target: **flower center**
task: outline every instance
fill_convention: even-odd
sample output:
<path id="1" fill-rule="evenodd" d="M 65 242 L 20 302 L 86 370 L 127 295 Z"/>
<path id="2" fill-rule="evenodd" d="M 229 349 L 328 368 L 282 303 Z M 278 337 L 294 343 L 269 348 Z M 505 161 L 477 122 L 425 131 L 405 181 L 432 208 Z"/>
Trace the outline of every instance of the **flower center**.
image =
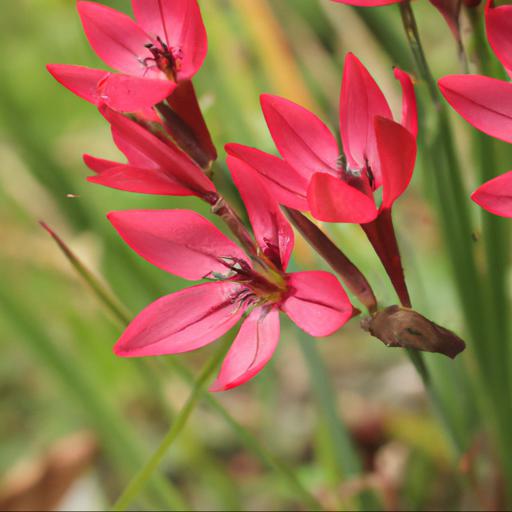
<path id="1" fill-rule="evenodd" d="M 142 63 L 146 68 L 156 67 L 166 75 L 168 79 L 177 82 L 177 73 L 180 71 L 183 58 L 183 53 L 181 47 L 168 47 L 166 43 L 158 36 L 157 38 L 158 44 L 148 43 L 145 46 L 153 56 L 143 59 Z"/>
<path id="2" fill-rule="evenodd" d="M 236 300 L 238 301 L 260 304 L 268 303 L 272 304 L 281 302 L 284 298 L 288 290 L 287 282 L 284 274 L 277 270 L 273 264 L 264 257 L 255 261 L 254 269 L 246 261 L 238 258 L 225 257 L 221 259 L 222 264 L 226 266 L 229 271 L 225 274 L 214 272 L 209 277 L 216 280 L 229 280 L 246 286 L 245 291 L 238 296 Z"/>
<path id="3" fill-rule="evenodd" d="M 343 155 L 338 158 L 337 166 L 341 179 L 353 187 L 370 196 L 375 190 L 375 178 L 369 162 L 366 160 L 364 166 L 359 168 L 351 168 L 348 164 L 344 156 Z"/>

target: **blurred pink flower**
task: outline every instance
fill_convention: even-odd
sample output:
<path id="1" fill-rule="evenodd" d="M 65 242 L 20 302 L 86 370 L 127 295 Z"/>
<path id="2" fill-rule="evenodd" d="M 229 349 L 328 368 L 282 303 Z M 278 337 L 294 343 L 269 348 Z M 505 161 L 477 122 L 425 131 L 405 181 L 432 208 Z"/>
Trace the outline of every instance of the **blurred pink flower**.
<path id="1" fill-rule="evenodd" d="M 512 83 L 480 75 L 450 75 L 442 78 L 438 82 L 441 92 L 450 105 L 467 121 L 479 130 L 491 136 L 512 144 Z M 489 42 L 497 56 L 510 75 L 512 67 L 512 6 L 508 5 L 493 8 L 493 0 L 488 0 L 485 9 L 486 32 Z M 511 199 L 512 183 L 512 173 L 509 172 L 484 184 L 471 195 L 472 199 L 483 208 L 495 214 L 512 218 L 512 203 Z"/>
<path id="2" fill-rule="evenodd" d="M 229 163 L 233 178 L 245 203 L 260 253 L 250 258 L 211 223 L 195 212 L 183 210 L 121 211 L 109 213 L 109 219 L 128 245 L 149 262 L 173 274 L 189 280 L 211 279 L 209 283 L 197 285 L 161 298 L 144 309 L 131 323 L 113 348 L 117 356 L 132 357 L 180 353 L 197 349 L 216 340 L 236 324 L 245 312 L 250 310 L 225 359 L 212 391 L 226 390 L 242 384 L 257 374 L 271 358 L 278 342 L 280 333 L 279 310 L 283 311 L 301 328 L 313 336 L 325 336 L 334 332 L 353 316 L 355 311 L 338 280 L 330 272 L 308 271 L 287 274 L 286 270 L 294 243 L 293 231 L 259 177 L 238 160 L 230 158 Z"/>
<path id="3" fill-rule="evenodd" d="M 80 1 L 77 5 L 86 36 L 97 55 L 109 66 L 117 70 L 120 74 L 85 67 L 54 64 L 48 66 L 49 72 L 63 85 L 82 98 L 95 104 L 105 103 L 115 110 L 133 112 L 148 108 L 165 99 L 174 89 L 177 83 L 189 80 L 201 67 L 207 52 L 207 37 L 197 0 L 131 0 L 136 22 L 123 13 L 94 2 Z"/>

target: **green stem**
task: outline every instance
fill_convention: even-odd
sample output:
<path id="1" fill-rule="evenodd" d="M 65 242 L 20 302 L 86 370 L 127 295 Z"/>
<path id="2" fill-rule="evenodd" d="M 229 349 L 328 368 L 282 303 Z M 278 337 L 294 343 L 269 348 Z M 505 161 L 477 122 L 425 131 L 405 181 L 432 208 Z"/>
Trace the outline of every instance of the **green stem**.
<path id="1" fill-rule="evenodd" d="M 489 294 L 476 264 L 472 238 L 473 231 L 468 208 L 468 200 L 463 184 L 462 176 L 454 145 L 453 137 L 445 105 L 441 100 L 434 79 L 424 55 L 410 2 L 406 0 L 400 4 L 404 27 L 420 74 L 427 84 L 430 97 L 436 107 L 438 114 L 438 129 L 434 142 L 428 151 L 434 163 L 433 168 L 439 199 L 444 234 L 450 253 L 452 266 L 467 324 L 472 335 L 473 346 L 480 372 L 484 394 L 490 400 L 483 405 L 490 414 L 490 418 L 499 443 L 504 468 L 508 481 L 512 481 L 512 463 L 507 455 L 510 451 L 512 424 L 509 403 L 502 388 L 508 384 L 500 374 L 501 361 L 496 368 L 493 342 L 489 345 L 487 341 L 496 332 L 493 318 L 490 314 L 488 300 Z M 494 238 L 500 235 L 488 224 L 484 229 L 490 230 L 485 237 L 492 245 L 487 249 L 488 263 L 502 265 L 502 258 L 491 253 L 493 244 L 503 242 Z M 495 298 L 503 285 L 499 283 L 497 290 L 493 291 Z M 503 279 L 503 273 L 490 279 Z M 502 342 L 497 354 L 502 354 Z M 501 302 L 497 307 L 501 309 L 505 303 Z M 505 333 L 499 333 L 501 342 Z M 483 57 L 482 62 L 488 61 Z M 488 162 L 482 163 L 487 166 Z"/>
<path id="2" fill-rule="evenodd" d="M 486 271 L 486 285 L 490 338 L 487 350 L 490 354 L 489 361 L 492 370 L 489 376 L 494 382 L 493 386 L 496 391 L 494 395 L 495 411 L 499 424 L 498 439 L 500 439 L 499 454 L 509 482 L 512 482 L 512 465 L 508 454 L 512 448 L 512 414 L 510 410 L 509 393 L 503 391 L 503 386 L 512 391 L 512 380 L 509 367 L 510 361 L 510 323 L 509 319 L 510 303 L 508 296 L 506 276 L 508 268 L 508 247 L 510 239 L 507 220 L 488 213 L 481 209 L 483 240 L 485 249 Z M 495 141 L 483 133 L 473 130 L 476 152 L 475 156 L 479 171 L 479 178 L 482 183 L 495 177 L 498 170 Z M 472 26 L 478 65 L 481 72 L 492 77 L 494 68 L 491 54 L 485 36 L 484 26 L 481 18 L 474 8 L 468 12 Z M 507 484 L 508 498 L 512 503 L 512 486 Z"/>
<path id="3" fill-rule="evenodd" d="M 507 220 L 491 214 L 481 209 L 483 231 L 486 259 L 486 271 L 490 306 L 491 326 L 493 330 L 494 345 L 493 349 L 494 357 L 493 364 L 501 370 L 496 377 L 498 382 L 508 382 L 509 388 L 512 390 L 508 369 L 510 354 L 509 342 L 503 343 L 503 340 L 509 340 L 510 333 L 509 310 L 509 302 L 507 290 L 507 281 L 503 277 L 507 275 L 509 234 Z M 495 177 L 498 169 L 496 154 L 496 142 L 488 136 L 476 130 L 472 130 L 475 141 L 476 159 L 478 165 L 480 182 L 485 182 Z M 492 58 L 485 36 L 483 23 L 475 9 L 469 9 L 468 13 L 472 26 L 478 65 L 481 72 L 492 77 L 494 68 Z"/>
<path id="4" fill-rule="evenodd" d="M 436 83 L 426 59 L 420 39 L 417 24 L 410 4 L 410 0 L 405 0 L 399 3 L 400 11 L 403 25 L 409 45 L 411 49 L 419 74 L 425 81 L 429 90 L 429 93 L 437 109 L 439 109 L 441 105 L 438 94 Z"/>
<path id="5" fill-rule="evenodd" d="M 100 301 L 105 305 L 107 310 L 111 313 L 116 320 L 122 324 L 126 324 L 126 320 L 129 316 L 127 311 L 100 282 L 83 264 L 78 257 L 74 254 L 63 240 L 45 222 L 40 221 L 41 226 L 46 230 L 56 243 L 65 256 L 68 261 L 87 284 L 93 291 L 95 295 L 99 297 Z"/>
<path id="6" fill-rule="evenodd" d="M 287 482 L 295 494 L 301 498 L 302 503 L 311 511 L 324 510 L 319 501 L 308 491 L 290 468 L 270 451 L 265 448 L 256 437 L 238 423 L 228 411 L 219 402 L 215 397 L 206 392 L 203 397 L 205 401 L 231 428 L 236 433 L 238 437 L 261 461 L 265 465 L 273 469 Z M 168 361 L 178 375 L 186 382 L 191 385 L 194 383 L 194 378 L 188 368 L 173 358 Z"/>
<path id="7" fill-rule="evenodd" d="M 420 76 L 426 83 L 431 101 L 435 104 L 437 115 L 437 133 L 433 143 L 427 152 L 434 159 L 433 172 L 436 183 L 442 215 L 441 220 L 457 280 L 460 297 L 471 332 L 475 341 L 483 340 L 486 331 L 483 324 L 479 298 L 474 290 L 481 290 L 472 242 L 473 231 L 468 208 L 468 201 L 463 183 L 461 171 L 454 145 L 453 137 L 445 105 L 441 99 L 435 80 L 427 62 L 421 43 L 417 26 L 409 0 L 400 3 L 400 9 L 405 30 Z"/>
<path id="8" fill-rule="evenodd" d="M 351 438 L 350 433 L 338 414 L 335 392 L 328 376 L 328 371 L 317 350 L 314 340 L 301 331 L 298 331 L 298 340 L 310 373 L 310 381 L 317 399 L 320 414 L 324 421 L 327 429 L 329 443 L 336 468 L 339 477 L 357 478 L 362 476 L 363 470 L 359 455 Z M 357 500 L 361 510 L 379 510 L 379 504 L 376 496 L 372 493 L 364 491 Z"/>
<path id="9" fill-rule="evenodd" d="M 125 511 L 141 492 L 148 481 L 158 468 L 172 444 L 184 428 L 190 416 L 202 395 L 208 382 L 224 357 L 232 340 L 227 336 L 222 342 L 219 348 L 214 355 L 207 363 L 202 370 L 185 405 L 178 414 L 166 435 L 155 452 L 133 478 L 113 506 L 111 510 L 118 511 Z"/>
<path id="10" fill-rule="evenodd" d="M 402 40 L 395 24 L 395 20 L 386 9 L 373 9 L 354 7 L 356 13 L 376 39 L 378 43 L 386 52 L 391 58 L 394 63 L 404 69 L 408 69 L 412 64 L 409 52 L 407 47 Z"/>

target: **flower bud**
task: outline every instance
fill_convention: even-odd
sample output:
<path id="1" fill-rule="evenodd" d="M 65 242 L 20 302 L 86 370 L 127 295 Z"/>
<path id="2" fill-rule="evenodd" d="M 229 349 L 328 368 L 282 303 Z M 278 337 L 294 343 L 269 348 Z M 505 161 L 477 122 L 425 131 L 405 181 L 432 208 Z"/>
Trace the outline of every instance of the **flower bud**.
<path id="1" fill-rule="evenodd" d="M 454 333 L 434 323 L 415 311 L 400 306 L 394 305 L 379 311 L 370 317 L 365 318 L 361 323 L 362 328 L 367 331 L 373 336 L 379 339 L 388 347 L 399 347 L 443 354 L 453 359 L 465 349 L 465 342 Z"/>

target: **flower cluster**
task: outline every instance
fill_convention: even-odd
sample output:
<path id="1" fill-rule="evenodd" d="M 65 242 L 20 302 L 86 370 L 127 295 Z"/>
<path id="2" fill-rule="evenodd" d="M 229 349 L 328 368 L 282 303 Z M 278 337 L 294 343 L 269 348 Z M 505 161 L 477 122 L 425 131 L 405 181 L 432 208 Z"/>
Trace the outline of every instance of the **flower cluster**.
<path id="1" fill-rule="evenodd" d="M 110 125 L 114 142 L 127 159 L 124 164 L 84 154 L 84 162 L 95 173 L 87 179 L 95 184 L 136 193 L 196 197 L 209 204 L 240 243 L 235 243 L 203 216 L 188 210 L 140 210 L 112 212 L 107 216 L 124 241 L 143 258 L 163 270 L 192 281 L 206 281 L 152 302 L 133 320 L 115 345 L 115 354 L 127 357 L 173 354 L 194 350 L 218 339 L 247 314 L 211 389 L 216 391 L 234 388 L 256 375 L 271 358 L 279 339 L 279 315 L 281 311 L 311 336 L 330 336 L 357 313 L 336 276 L 324 271 L 287 272 L 294 244 L 294 232 L 283 211 L 318 230 L 317 246 L 323 246 L 332 264 L 332 242 L 300 212 L 308 212 L 319 221 L 360 224 L 381 260 L 404 307 L 411 306 L 391 217 L 392 206 L 409 185 L 416 161 L 417 109 L 412 78 L 398 67 L 393 71 L 403 93 L 401 121 L 396 121 L 381 90 L 363 64 L 352 54 L 346 55 L 340 99 L 341 149 L 331 131 L 315 114 L 284 98 L 261 95 L 262 112 L 281 157 L 235 143 L 226 145 L 227 165 L 251 223 L 247 226 L 214 184 L 213 173 L 217 152 L 201 112 L 191 79 L 206 58 L 207 40 L 197 0 L 131 0 L 136 21 L 126 15 L 92 2 L 78 1 L 78 11 L 89 42 L 100 58 L 118 73 L 76 66 L 48 65 L 48 69 L 58 81 L 80 97 L 94 104 Z M 353 280 L 346 283 L 357 296 L 355 282 L 368 284 L 358 269 L 335 247 Z M 454 356 L 464 347 L 457 344 L 448 351 L 439 344 L 428 348 L 418 337 L 409 346 Z M 371 314 L 376 315 L 377 304 L 370 287 L 365 304 Z M 401 323 L 412 321 L 410 310 L 400 309 Z M 404 346 L 404 337 L 395 335 L 391 345 Z M 378 322 L 366 326 L 374 335 Z"/>
<path id="2" fill-rule="evenodd" d="M 448 75 L 439 80 L 439 86 L 442 93 L 451 106 L 465 119 L 476 128 L 491 136 L 512 144 L 512 84 L 508 81 L 477 75 Z M 507 73 L 512 76 L 512 5 L 493 6 L 493 0 L 487 0 L 485 7 L 485 22 L 488 42 Z M 494 214 L 506 217 L 512 217 L 512 170 L 493 179 L 482 185 L 472 194 L 472 199 L 484 209 Z"/>

